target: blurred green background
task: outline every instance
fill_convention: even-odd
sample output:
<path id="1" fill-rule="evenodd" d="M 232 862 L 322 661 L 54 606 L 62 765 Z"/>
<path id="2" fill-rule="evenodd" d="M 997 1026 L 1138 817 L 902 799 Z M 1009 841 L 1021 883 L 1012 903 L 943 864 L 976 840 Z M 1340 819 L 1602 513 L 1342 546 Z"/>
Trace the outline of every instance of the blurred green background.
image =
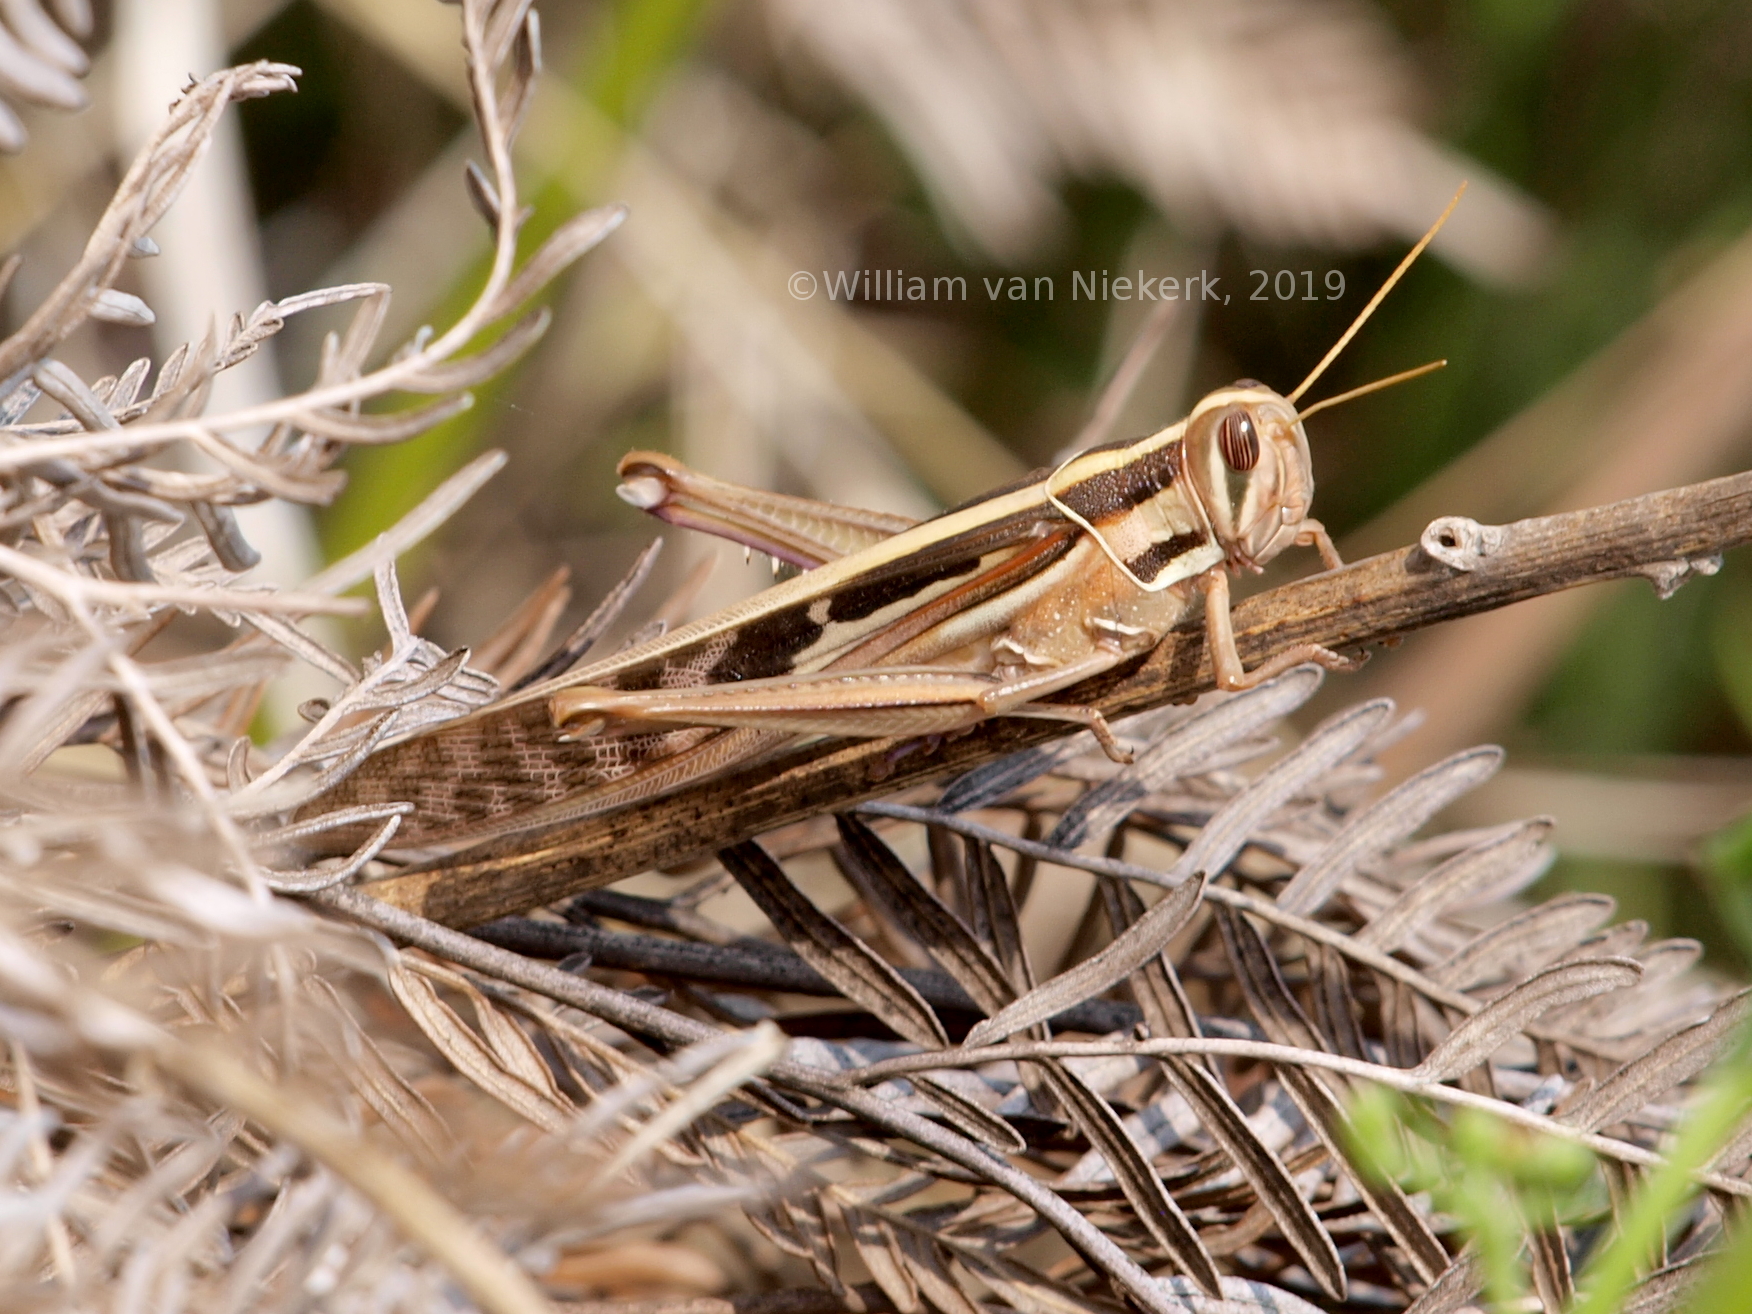
<path id="1" fill-rule="evenodd" d="M 1072 297 L 1072 272 L 1208 273 L 1224 297 L 1177 304 L 1115 437 L 1173 422 L 1202 390 L 1245 374 L 1287 390 L 1315 363 L 1464 177 L 1472 187 L 1453 224 L 1316 389 L 1321 396 L 1442 356 L 1446 371 L 1314 420 L 1318 512 L 1350 555 L 1408 542 L 1437 513 L 1497 521 L 1624 497 L 1745 467 L 1752 427 L 1752 9 L 1724 2 L 1398 3 L 956 0 L 601 0 L 544 5 L 548 71 L 520 151 L 532 243 L 578 207 L 625 199 L 630 222 L 552 294 L 556 325 L 540 349 L 461 418 L 411 444 L 356 453 L 351 487 L 314 522 L 323 552 L 345 552 L 386 526 L 477 450 L 506 447 L 512 464 L 414 563 L 408 593 L 442 587 L 430 632 L 444 643 L 477 642 L 558 564 L 571 568 L 574 614 L 589 608 L 654 531 L 612 496 L 614 462 L 633 447 L 666 449 L 720 476 L 921 515 L 1049 460 L 1074 440 L 1150 305 Z M 1482 738 L 1506 744 L 1511 765 L 1453 817 L 1461 825 L 1551 811 L 1564 854 L 1549 883 L 1606 889 L 1660 933 L 1699 936 L 1724 967 L 1743 968 L 1752 938 L 1752 833 L 1735 822 L 1752 804 L 1752 566 L 1741 552 L 1664 603 L 1641 580 L 1532 604 L 1411 641 L 1328 685 L 1321 710 L 1385 691 L 1428 714 L 1390 765 L 1400 774 Z M 254 276 L 268 296 L 369 276 L 397 289 L 389 342 L 456 313 L 481 273 L 486 232 L 464 201 L 459 168 L 474 146 L 461 111 L 456 10 L 429 0 L 178 0 L 150 6 L 158 37 L 180 23 L 229 59 L 275 58 L 304 68 L 300 93 L 244 106 L 231 186 L 254 217 Z M 4 243 L 51 261 L 88 222 L 119 165 L 131 25 L 101 5 L 94 112 L 37 129 L 61 142 L 55 162 L 0 164 Z M 870 269 L 966 280 L 966 300 L 798 300 L 789 275 Z M 309 378 L 326 324 L 295 323 L 278 344 L 277 370 L 290 386 Z M 729 550 L 695 605 L 718 606 L 767 579 Z M 710 546 L 674 541 L 652 598 L 676 586 Z M 126 358 L 141 343 L 120 330 L 89 349 Z"/>

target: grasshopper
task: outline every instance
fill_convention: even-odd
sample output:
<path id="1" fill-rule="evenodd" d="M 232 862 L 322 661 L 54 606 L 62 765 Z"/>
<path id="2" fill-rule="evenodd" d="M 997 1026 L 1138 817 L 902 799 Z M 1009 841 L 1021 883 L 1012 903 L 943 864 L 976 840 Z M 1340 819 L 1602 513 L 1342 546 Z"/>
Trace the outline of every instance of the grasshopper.
<path id="1" fill-rule="evenodd" d="M 1304 419 L 1319 409 L 1436 368 L 1440 361 L 1298 410 L 1296 406 L 1452 213 L 1459 194 L 1320 362 L 1288 395 L 1249 379 L 1209 392 L 1183 420 L 1145 438 L 1106 443 L 922 523 L 713 481 L 658 453 L 632 452 L 619 465 L 622 498 L 672 524 L 711 532 L 799 567 L 801 572 L 745 601 L 386 747 L 304 812 L 360 804 L 412 801 L 398 844 L 455 843 L 582 818 L 649 799 L 805 736 L 906 737 L 954 734 L 995 716 L 1058 720 L 1085 726 L 1113 759 L 1128 760 L 1098 709 L 1046 699 L 1152 650 L 1202 595 L 1206 636 L 1219 687 L 1244 690 L 1303 662 L 1350 670 L 1357 660 L 1313 644 L 1295 645 L 1248 671 L 1237 653 L 1230 617 L 1229 574 L 1259 569 L 1290 546 L 1314 547 L 1328 570 L 1343 565 L 1324 527 L 1309 515 L 1314 485 Z"/>

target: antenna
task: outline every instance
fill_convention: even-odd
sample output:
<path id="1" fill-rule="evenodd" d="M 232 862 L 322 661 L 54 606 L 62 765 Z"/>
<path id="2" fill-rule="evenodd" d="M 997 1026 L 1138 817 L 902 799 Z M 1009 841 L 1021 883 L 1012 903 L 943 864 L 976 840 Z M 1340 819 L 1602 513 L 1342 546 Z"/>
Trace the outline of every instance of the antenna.
<path id="1" fill-rule="evenodd" d="M 1297 416 L 1298 422 L 1304 421 L 1313 414 L 1359 397 L 1406 382 L 1444 367 L 1448 363 L 1444 358 L 1380 379 L 1318 402 L 1300 411 Z"/>
<path id="2" fill-rule="evenodd" d="M 1286 399 L 1293 405 L 1320 377 L 1347 345 L 1411 265 L 1439 231 L 1455 209 L 1466 190 L 1467 184 L 1463 181 L 1446 208 L 1428 231 L 1408 253 L 1340 338 L 1309 374 Z"/>

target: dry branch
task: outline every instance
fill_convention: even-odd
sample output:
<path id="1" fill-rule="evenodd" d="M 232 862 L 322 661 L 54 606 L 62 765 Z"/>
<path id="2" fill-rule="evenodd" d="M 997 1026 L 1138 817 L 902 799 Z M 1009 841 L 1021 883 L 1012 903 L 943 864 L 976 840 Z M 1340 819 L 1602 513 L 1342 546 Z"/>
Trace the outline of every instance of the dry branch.
<path id="1" fill-rule="evenodd" d="M 624 811 L 498 839 L 371 886 L 374 897 L 451 926 L 475 925 L 656 867 L 678 865 L 768 830 L 975 765 L 1060 733 L 1038 722 L 999 720 L 933 750 L 921 746 L 902 752 L 903 739 L 809 744 Z M 1457 570 L 1419 544 L 1259 594 L 1237 605 L 1234 616 L 1237 645 L 1249 665 L 1303 641 L 1351 651 L 1435 624 L 1588 583 L 1643 574 L 1664 593 L 1694 570 L 1714 570 L 1711 558 L 1752 538 L 1752 473 L 1744 473 L 1589 509 L 1493 526 Z M 1195 614 L 1135 668 L 1079 686 L 1063 699 L 1098 706 L 1111 717 L 1185 699 L 1213 686 L 1200 617 Z M 1425 534 L 1433 549 L 1452 560 L 1461 559 Z"/>

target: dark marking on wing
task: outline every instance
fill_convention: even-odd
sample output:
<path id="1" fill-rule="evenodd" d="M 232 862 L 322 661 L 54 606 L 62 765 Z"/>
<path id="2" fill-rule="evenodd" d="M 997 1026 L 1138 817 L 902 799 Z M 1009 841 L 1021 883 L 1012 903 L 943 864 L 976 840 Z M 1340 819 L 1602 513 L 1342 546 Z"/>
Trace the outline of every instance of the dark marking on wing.
<path id="1" fill-rule="evenodd" d="M 907 611 L 836 659 L 835 667 L 875 664 L 962 612 L 1021 584 L 1050 567 L 1069 552 L 1079 537 L 1073 527 L 1061 521 L 1057 529 L 1039 536 L 1031 546 L 1027 546 L 962 583 Z M 992 632 L 1008 623 L 1004 617 L 993 617 Z M 964 633 L 959 638 L 965 643 L 970 636 Z"/>
<path id="2" fill-rule="evenodd" d="M 1181 470 L 1181 444 L 1177 441 L 1140 455 L 1120 468 L 1099 472 L 1066 488 L 1057 495 L 1060 502 L 1092 525 L 1125 514 L 1155 496 L 1175 482 Z"/>
<path id="3" fill-rule="evenodd" d="M 1181 555 L 1206 543 L 1207 535 L 1202 531 L 1192 531 L 1175 535 L 1168 540 L 1154 543 L 1143 552 L 1125 562 L 1126 568 L 1138 579 L 1150 584 Z"/>
<path id="4" fill-rule="evenodd" d="M 733 633 L 706 636 L 686 647 L 617 672 L 603 681 L 612 687 L 633 692 L 674 686 L 677 672 L 688 672 L 687 683 L 724 683 L 785 675 L 794 671 L 797 657 L 813 648 L 831 623 L 855 623 L 952 580 L 975 573 L 993 552 L 1025 548 L 1065 521 L 1051 506 L 1043 504 L 929 545 L 909 555 L 879 562 L 830 588 L 738 625 Z M 728 644 L 715 659 L 704 656 L 705 649 L 728 638 Z M 847 634 L 847 645 L 854 646 L 869 635 Z"/>
<path id="5" fill-rule="evenodd" d="M 742 627 L 723 656 L 707 672 L 707 683 L 723 683 L 751 679 L 776 677 L 791 672 L 794 658 L 818 640 L 826 627 L 809 617 L 810 602 L 800 602 L 772 613 Z"/>
<path id="6" fill-rule="evenodd" d="M 799 602 L 742 626 L 730 647 L 706 676 L 711 683 L 777 676 L 793 671 L 795 658 L 816 643 L 826 627 L 809 614 L 822 615 L 821 604 L 826 601 L 826 624 L 856 624 L 890 607 L 921 597 L 938 585 L 970 575 L 987 565 L 990 554 L 1009 548 L 1024 548 L 1055 523 L 1063 523 L 1049 507 L 1028 510 L 933 544 L 909 555 L 876 564 L 815 599 Z M 847 636 L 854 647 L 869 635 Z"/>
<path id="7" fill-rule="evenodd" d="M 862 620 L 889 606 L 916 596 L 933 584 L 971 573 L 979 566 L 978 555 L 969 558 L 923 562 L 904 560 L 874 572 L 868 577 L 842 587 L 832 595 L 828 615 L 830 621 L 843 622 Z"/>

